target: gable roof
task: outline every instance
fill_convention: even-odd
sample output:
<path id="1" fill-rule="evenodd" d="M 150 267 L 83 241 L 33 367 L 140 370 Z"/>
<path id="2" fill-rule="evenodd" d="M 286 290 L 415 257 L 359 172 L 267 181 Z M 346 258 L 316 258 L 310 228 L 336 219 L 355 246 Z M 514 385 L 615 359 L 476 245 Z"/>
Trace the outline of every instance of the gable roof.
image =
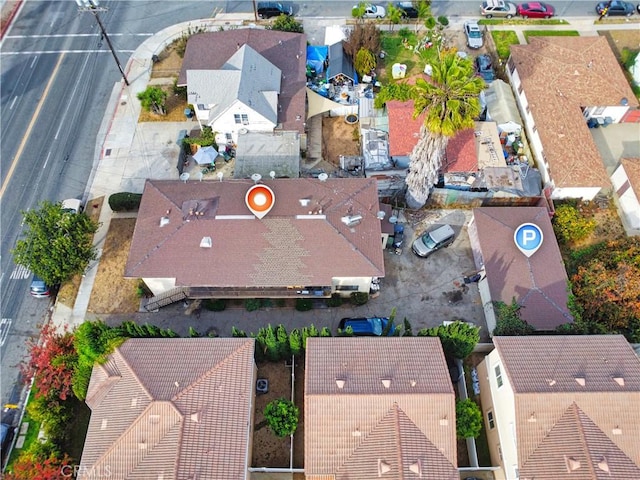
<path id="1" fill-rule="evenodd" d="M 326 77 L 329 80 L 341 74 L 346 76 L 353 81 L 357 81 L 357 74 L 354 66 L 350 58 L 345 53 L 343 47 L 343 41 L 328 46 L 328 55 L 329 59 Z"/>
<path id="2" fill-rule="evenodd" d="M 535 479 L 544 472 L 550 472 L 545 478 L 563 479 L 636 478 L 640 461 L 638 442 L 640 435 L 640 360 L 622 335 L 553 336 L 494 337 L 493 341 L 515 396 L 515 427 L 521 476 L 536 474 Z M 561 473 L 561 463 L 571 458 L 580 462 L 582 468 L 570 473 Z M 606 477 L 594 467 L 604 458 L 611 471 L 611 477 Z"/>
<path id="3" fill-rule="evenodd" d="M 521 318 L 538 330 L 552 330 L 559 325 L 573 321 L 567 306 L 568 296 L 567 287 L 568 279 L 549 217 L 547 209 L 543 207 L 482 207 L 473 209 L 474 228 L 477 233 L 477 249 L 473 252 L 480 255 L 485 269 L 492 300 L 511 304 L 513 297 L 521 307 Z M 514 231 L 524 223 L 533 223 L 539 227 L 543 233 L 544 241 L 539 249 L 530 257 L 526 257 L 517 247 L 514 241 Z"/>
<path id="4" fill-rule="evenodd" d="M 277 120 L 277 97 L 280 90 L 281 71 L 248 45 L 244 45 L 218 70 L 187 70 L 187 84 L 191 103 L 202 103 L 213 106 L 209 113 L 209 120 L 215 119 L 237 101 L 242 103 L 275 124 Z M 197 100 L 191 98 L 197 95 Z"/>
<path id="5" fill-rule="evenodd" d="M 631 187 L 636 194 L 640 197 L 640 158 L 623 158 L 620 160 L 630 184 Z"/>
<path id="6" fill-rule="evenodd" d="M 177 85 L 187 86 L 187 71 L 196 70 L 219 70 L 244 44 L 249 46 L 281 71 L 282 79 L 278 104 L 278 123 L 282 125 L 283 130 L 296 130 L 304 134 L 306 72 L 306 35 L 281 31 L 250 28 L 241 28 L 215 32 L 202 33 L 191 36 L 188 40 Z"/>
<path id="7" fill-rule="evenodd" d="M 384 263 L 379 220 L 376 215 L 379 210 L 376 180 L 359 178 L 318 180 L 313 178 L 267 180 L 262 181 L 274 191 L 275 201 L 272 210 L 260 221 L 252 215 L 245 203 L 246 192 L 255 183 L 250 180 L 234 180 L 191 182 L 147 180 L 143 194 L 124 276 L 135 278 L 176 278 L 176 286 L 245 287 L 282 287 L 302 285 L 331 285 L 333 277 L 358 276 L 384 276 Z M 359 225 L 349 227 L 343 221 L 343 216 L 362 215 Z M 212 248 L 200 248 L 200 242 L 205 237 L 212 238 Z M 189 214 L 193 208 L 203 214 L 198 216 Z M 303 207 L 301 199 L 309 199 L 308 205 Z M 162 217 L 166 224 L 160 227 Z"/>
<path id="8" fill-rule="evenodd" d="M 615 57 L 604 36 L 581 37 L 530 37 L 528 45 L 512 45 L 511 50 L 511 59 L 517 70 L 541 141 L 544 147 L 544 156 L 550 167 L 551 175 L 556 187 L 610 187 L 610 182 L 597 148 L 582 114 L 581 107 L 620 105 L 623 98 L 632 106 L 638 106 L 637 101 Z"/>
<path id="9" fill-rule="evenodd" d="M 309 479 L 332 477 L 336 479 L 368 479 L 377 477 L 380 468 L 386 471 L 382 478 L 394 479 L 415 478 L 417 468 L 422 471 L 422 478 L 450 480 L 458 479 L 455 431 L 455 399 L 439 339 L 430 337 L 400 338 L 336 338 L 307 339 L 305 378 L 305 473 Z"/>
<path id="10" fill-rule="evenodd" d="M 415 119 L 413 118 L 414 106 L 413 100 L 404 102 L 396 100 L 391 100 L 386 103 L 389 125 L 389 152 L 390 156 L 409 156 L 420 138 L 420 130 L 423 123 L 425 114 Z"/>
<path id="11" fill-rule="evenodd" d="M 110 355 L 107 362 L 94 366 L 86 400 L 92 412 L 82 457 L 80 473 L 110 470 L 114 478 L 147 479 L 190 479 L 197 477 L 236 480 L 245 476 L 250 458 L 250 425 L 253 417 L 252 400 L 254 385 L 254 339 L 163 338 L 159 339 L 129 339 Z"/>

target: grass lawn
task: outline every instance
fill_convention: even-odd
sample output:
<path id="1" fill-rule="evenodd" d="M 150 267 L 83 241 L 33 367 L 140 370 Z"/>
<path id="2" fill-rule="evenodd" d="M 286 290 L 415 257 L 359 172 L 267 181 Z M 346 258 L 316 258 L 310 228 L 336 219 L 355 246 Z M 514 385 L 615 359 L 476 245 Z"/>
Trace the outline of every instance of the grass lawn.
<path id="1" fill-rule="evenodd" d="M 527 40 L 531 36 L 579 36 L 579 33 L 577 31 L 569 30 L 560 30 L 556 31 L 546 30 L 526 30 L 522 32 Z"/>
<path id="2" fill-rule="evenodd" d="M 507 30 L 502 30 L 498 31 L 492 31 L 491 34 L 495 44 L 498 57 L 503 60 L 509 59 L 510 51 L 510 46 L 514 44 L 519 44 L 519 40 L 515 31 Z"/>
<path id="3" fill-rule="evenodd" d="M 407 66 L 406 73 L 406 77 L 422 73 L 424 66 L 437 56 L 437 48 L 434 47 L 422 49 L 419 54 L 415 53 L 413 48 L 425 37 L 405 28 L 395 32 L 391 32 L 383 34 L 382 39 L 382 48 L 386 54 L 384 60 L 384 70 L 381 74 L 381 80 L 388 82 L 392 80 L 392 66 L 396 63 L 404 64 Z"/>

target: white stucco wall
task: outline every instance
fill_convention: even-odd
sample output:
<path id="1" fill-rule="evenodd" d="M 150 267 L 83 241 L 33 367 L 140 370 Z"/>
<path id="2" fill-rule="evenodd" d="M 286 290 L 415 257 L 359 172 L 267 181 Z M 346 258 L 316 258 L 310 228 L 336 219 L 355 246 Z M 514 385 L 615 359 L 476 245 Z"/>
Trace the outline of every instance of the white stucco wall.
<path id="1" fill-rule="evenodd" d="M 143 278 L 143 280 L 154 296 L 161 294 L 173 288 L 177 285 L 175 284 L 176 278 Z"/>
<path id="2" fill-rule="evenodd" d="M 355 291 L 369 293 L 371 285 L 372 277 L 334 277 L 332 280 L 332 293 L 338 293 L 342 296 L 346 298 L 350 297 L 351 293 Z M 359 288 L 356 290 L 338 290 L 338 286 L 356 286 Z"/>
<path id="3" fill-rule="evenodd" d="M 630 185 L 621 195 L 618 195 L 618 204 L 625 218 L 625 222 L 631 229 L 640 229 L 640 202 L 636 193 Z M 623 166 L 621 164 L 614 172 L 611 177 L 615 192 L 627 182 L 628 178 Z"/>
<path id="4" fill-rule="evenodd" d="M 595 106 L 593 107 L 588 107 L 584 110 L 583 114 L 587 120 L 590 118 L 603 118 L 610 117 L 613 123 L 619 123 L 630 107 L 626 106 Z"/>
<path id="5" fill-rule="evenodd" d="M 587 186 L 583 188 L 554 188 L 551 195 L 551 199 L 557 200 L 567 198 L 580 198 L 587 201 L 593 200 L 598 194 L 602 189 L 595 187 L 588 188 Z"/>
<path id="6" fill-rule="evenodd" d="M 233 141 L 237 143 L 238 131 L 242 129 L 255 132 L 267 132 L 271 131 L 276 127 L 276 123 L 272 122 L 243 103 L 239 101 L 235 101 L 229 108 L 210 121 L 209 125 L 214 131 L 222 134 L 231 133 L 233 137 Z M 244 114 L 248 116 L 248 124 L 235 123 L 234 115 L 242 115 Z"/>

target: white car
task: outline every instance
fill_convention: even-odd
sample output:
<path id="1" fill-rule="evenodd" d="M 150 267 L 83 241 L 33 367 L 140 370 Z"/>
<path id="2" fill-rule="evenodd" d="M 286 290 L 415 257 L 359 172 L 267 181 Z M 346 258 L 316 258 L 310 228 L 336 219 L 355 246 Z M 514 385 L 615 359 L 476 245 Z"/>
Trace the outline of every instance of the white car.
<path id="1" fill-rule="evenodd" d="M 82 204 L 80 200 L 76 199 L 67 199 L 63 201 L 61 207 L 64 212 L 73 213 L 80 213 L 82 210 Z"/>
<path id="2" fill-rule="evenodd" d="M 467 45 L 469 48 L 476 49 L 482 48 L 483 44 L 483 37 L 481 28 L 476 20 L 469 20 L 464 23 L 464 30 L 466 37 L 467 41 Z"/>
<path id="3" fill-rule="evenodd" d="M 385 18 L 386 12 L 384 7 L 371 4 L 367 4 L 363 7 L 365 7 L 365 12 L 363 16 L 365 18 Z M 359 5 L 356 5 L 352 8 L 356 9 L 359 8 Z"/>

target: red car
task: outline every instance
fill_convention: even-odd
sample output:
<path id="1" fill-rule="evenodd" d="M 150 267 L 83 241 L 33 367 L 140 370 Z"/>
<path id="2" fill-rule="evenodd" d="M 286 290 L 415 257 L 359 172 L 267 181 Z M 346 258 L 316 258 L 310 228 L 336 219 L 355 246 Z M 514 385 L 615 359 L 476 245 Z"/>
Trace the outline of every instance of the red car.
<path id="1" fill-rule="evenodd" d="M 517 14 L 525 18 L 542 18 L 547 19 L 552 17 L 555 15 L 555 11 L 554 7 L 546 3 L 540 2 L 529 2 L 517 6 Z"/>

